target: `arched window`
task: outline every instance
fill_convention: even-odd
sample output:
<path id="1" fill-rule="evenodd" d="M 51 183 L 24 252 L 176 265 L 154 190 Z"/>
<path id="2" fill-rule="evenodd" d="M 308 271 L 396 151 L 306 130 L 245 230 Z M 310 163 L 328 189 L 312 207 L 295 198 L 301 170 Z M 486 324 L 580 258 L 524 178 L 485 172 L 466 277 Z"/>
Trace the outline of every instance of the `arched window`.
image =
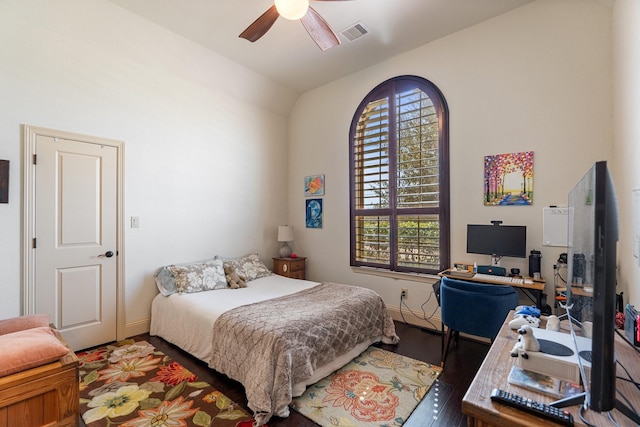
<path id="1" fill-rule="evenodd" d="M 350 173 L 351 265 L 373 267 L 404 272 L 436 273 L 450 267 L 449 150 L 448 109 L 445 98 L 437 87 L 426 79 L 415 76 L 399 76 L 383 82 L 369 93 L 356 110 L 350 129 Z"/>

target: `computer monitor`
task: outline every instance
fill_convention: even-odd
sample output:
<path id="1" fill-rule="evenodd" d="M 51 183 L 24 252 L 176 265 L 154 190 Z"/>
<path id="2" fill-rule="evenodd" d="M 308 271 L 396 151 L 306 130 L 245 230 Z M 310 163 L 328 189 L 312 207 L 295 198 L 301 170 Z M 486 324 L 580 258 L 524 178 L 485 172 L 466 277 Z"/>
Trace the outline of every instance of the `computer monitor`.
<path id="1" fill-rule="evenodd" d="M 494 221 L 493 225 L 479 225 L 471 224 L 467 225 L 467 253 L 490 255 L 492 258 L 492 265 L 498 265 L 501 258 L 505 256 L 507 257 L 526 258 L 526 226 L 507 226 L 498 224 L 502 221 Z"/>
<path id="2" fill-rule="evenodd" d="M 616 362 L 614 342 L 615 337 L 616 273 L 617 262 L 616 249 L 619 234 L 617 197 L 612 178 L 605 162 L 601 161 L 594 164 L 578 182 L 569 193 L 568 268 L 569 273 L 567 303 L 567 313 L 572 320 L 571 324 L 583 324 L 588 321 L 592 322 L 591 351 L 579 351 L 579 356 L 591 363 L 590 377 L 586 375 L 586 369 L 581 369 L 585 394 L 577 399 L 569 399 L 554 403 L 554 406 L 567 406 L 573 403 L 584 403 L 586 407 L 599 412 L 605 412 L 617 408 L 640 424 L 640 418 L 628 411 L 623 403 L 616 399 Z M 582 286 L 581 296 L 574 289 Z"/>

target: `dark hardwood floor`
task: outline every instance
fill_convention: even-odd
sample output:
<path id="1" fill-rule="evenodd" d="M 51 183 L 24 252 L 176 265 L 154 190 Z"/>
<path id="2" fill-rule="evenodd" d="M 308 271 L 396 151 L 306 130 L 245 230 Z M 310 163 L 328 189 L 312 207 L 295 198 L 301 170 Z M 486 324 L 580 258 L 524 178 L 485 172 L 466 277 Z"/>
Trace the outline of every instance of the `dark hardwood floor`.
<path id="1" fill-rule="evenodd" d="M 428 426 L 459 427 L 466 426 L 466 418 L 461 411 L 461 401 L 468 387 L 480 366 L 489 348 L 487 344 L 461 337 L 456 346 L 450 349 L 445 369 L 437 381 L 404 425 L 404 427 L 424 427 Z M 158 337 L 144 334 L 140 336 L 197 375 L 201 381 L 205 381 L 222 392 L 249 412 L 243 387 L 237 382 L 208 368 L 205 363 L 191 356 L 177 347 Z M 401 341 L 396 345 L 378 344 L 381 348 L 439 366 L 441 354 L 441 334 L 403 323 L 396 322 L 396 329 Z M 292 410 L 288 418 L 274 418 L 268 422 L 269 427 L 317 427 L 317 424 Z M 80 425 L 85 427 L 81 420 Z"/>

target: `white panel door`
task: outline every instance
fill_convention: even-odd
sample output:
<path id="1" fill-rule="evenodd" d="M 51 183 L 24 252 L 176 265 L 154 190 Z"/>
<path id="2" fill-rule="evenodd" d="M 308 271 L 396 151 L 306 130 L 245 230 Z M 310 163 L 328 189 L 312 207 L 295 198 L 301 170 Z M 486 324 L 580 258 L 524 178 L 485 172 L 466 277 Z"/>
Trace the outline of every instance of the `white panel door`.
<path id="1" fill-rule="evenodd" d="M 34 307 L 36 313 L 47 313 L 72 348 L 78 350 L 116 340 L 117 286 L 117 148 L 110 146 L 37 134 L 35 144 L 36 162 L 35 169 L 35 210 L 34 227 L 35 245 L 34 280 L 35 284 Z"/>

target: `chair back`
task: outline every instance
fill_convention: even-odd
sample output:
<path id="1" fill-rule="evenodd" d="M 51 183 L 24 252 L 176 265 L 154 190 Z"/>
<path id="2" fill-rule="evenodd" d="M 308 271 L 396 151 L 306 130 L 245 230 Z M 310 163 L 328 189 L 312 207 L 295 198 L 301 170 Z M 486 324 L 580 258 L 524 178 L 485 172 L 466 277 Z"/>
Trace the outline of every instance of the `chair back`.
<path id="1" fill-rule="evenodd" d="M 441 315 L 443 324 L 453 330 L 476 336 L 495 339 L 510 310 L 516 308 L 519 300 L 517 291 L 512 286 L 484 284 L 444 277 L 441 281 L 440 290 Z"/>

